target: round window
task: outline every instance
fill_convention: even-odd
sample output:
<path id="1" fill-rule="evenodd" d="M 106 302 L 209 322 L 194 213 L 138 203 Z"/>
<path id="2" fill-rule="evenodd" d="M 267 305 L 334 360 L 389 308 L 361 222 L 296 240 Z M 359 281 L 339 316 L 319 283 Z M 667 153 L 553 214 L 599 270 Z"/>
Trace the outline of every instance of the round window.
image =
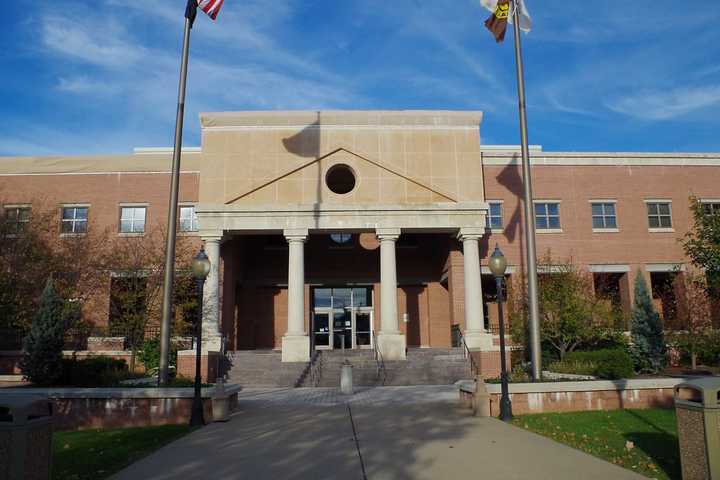
<path id="1" fill-rule="evenodd" d="M 353 170 L 347 165 L 341 163 L 330 168 L 327 173 L 325 178 L 328 188 L 333 192 L 337 194 L 346 194 L 350 192 L 355 188 L 356 180 Z"/>

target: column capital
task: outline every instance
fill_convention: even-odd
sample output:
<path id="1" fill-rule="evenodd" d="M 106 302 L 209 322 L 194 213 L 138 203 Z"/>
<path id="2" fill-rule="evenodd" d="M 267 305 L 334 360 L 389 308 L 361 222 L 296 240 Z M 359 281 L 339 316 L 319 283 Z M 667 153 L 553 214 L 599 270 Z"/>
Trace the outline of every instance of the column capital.
<path id="1" fill-rule="evenodd" d="M 292 242 L 306 242 L 308 235 L 308 229 L 283 229 L 283 234 L 286 239 L 289 243 Z"/>
<path id="2" fill-rule="evenodd" d="M 379 240 L 387 240 L 396 241 L 400 237 L 401 233 L 401 228 L 377 228 L 376 231 L 376 235 Z"/>
<path id="3" fill-rule="evenodd" d="M 457 235 L 457 239 L 461 241 L 468 240 L 478 240 L 485 235 L 485 228 L 475 227 L 466 227 L 459 230 Z"/>

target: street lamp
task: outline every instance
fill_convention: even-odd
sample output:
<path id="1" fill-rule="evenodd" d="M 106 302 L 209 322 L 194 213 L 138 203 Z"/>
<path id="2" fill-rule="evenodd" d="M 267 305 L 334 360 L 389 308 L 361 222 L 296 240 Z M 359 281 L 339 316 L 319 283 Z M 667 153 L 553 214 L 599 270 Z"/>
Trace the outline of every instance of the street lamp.
<path id="1" fill-rule="evenodd" d="M 192 264 L 192 272 L 196 282 L 197 293 L 199 301 L 197 314 L 195 323 L 196 345 L 196 360 L 195 371 L 194 394 L 190 422 L 190 426 L 204 426 L 203 407 L 201 395 L 201 355 L 202 333 L 203 290 L 205 281 L 211 267 L 210 262 L 204 250 L 203 246 L 194 258 Z"/>
<path id="2" fill-rule="evenodd" d="M 512 418 L 512 407 L 509 395 L 508 380 L 508 375 L 506 361 L 505 330 L 503 311 L 503 298 L 502 285 L 507 266 L 507 261 L 497 244 L 495 249 L 489 260 L 489 267 L 496 280 L 497 300 L 498 306 L 500 337 L 501 371 L 501 390 L 500 413 L 500 419 L 504 421 L 510 421 Z"/>

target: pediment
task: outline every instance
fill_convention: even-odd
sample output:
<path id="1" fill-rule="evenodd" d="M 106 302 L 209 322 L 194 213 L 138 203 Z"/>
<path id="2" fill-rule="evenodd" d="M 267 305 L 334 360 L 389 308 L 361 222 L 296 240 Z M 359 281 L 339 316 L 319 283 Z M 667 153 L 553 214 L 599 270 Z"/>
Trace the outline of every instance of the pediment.
<path id="1" fill-rule="evenodd" d="M 229 184 L 225 190 L 230 193 L 225 204 L 399 204 L 458 203 L 457 196 L 453 191 L 440 185 L 443 180 L 452 187 L 454 179 L 439 179 L 435 182 L 432 177 L 421 177 L 413 174 L 413 165 L 406 155 L 390 156 L 383 160 L 344 145 L 338 144 L 331 146 L 326 154 L 318 155 L 308 151 L 306 155 L 277 155 L 273 158 L 266 158 L 266 162 L 275 162 L 275 174 L 253 180 L 234 191 Z M 347 194 L 334 194 L 326 183 L 326 174 L 331 167 L 341 164 L 347 165 L 355 175 L 356 183 L 354 188 Z M 270 166 L 262 164 L 263 159 L 258 159 L 260 167 L 266 167 L 270 172 Z"/>

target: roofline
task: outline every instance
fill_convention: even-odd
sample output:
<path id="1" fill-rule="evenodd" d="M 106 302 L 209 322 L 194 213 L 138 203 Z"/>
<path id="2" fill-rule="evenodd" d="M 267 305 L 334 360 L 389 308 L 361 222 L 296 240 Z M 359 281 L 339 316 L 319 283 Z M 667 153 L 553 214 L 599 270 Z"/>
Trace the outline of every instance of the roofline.
<path id="1" fill-rule="evenodd" d="M 530 155 L 531 164 L 535 166 L 720 166 L 720 153 L 648 152 L 548 152 L 536 153 L 531 150 Z M 485 150 L 481 147 L 482 164 L 490 166 L 496 166 L 517 165 L 521 164 L 521 156 L 519 151 L 494 152 Z"/>
<path id="2" fill-rule="evenodd" d="M 204 112 L 199 114 L 202 130 L 257 129 L 284 129 L 327 128 L 332 129 L 353 128 L 395 128 L 412 129 L 421 128 L 444 129 L 479 129 L 483 116 L 483 111 L 417 110 L 292 110 L 290 111 L 251 111 L 229 112 Z"/>

